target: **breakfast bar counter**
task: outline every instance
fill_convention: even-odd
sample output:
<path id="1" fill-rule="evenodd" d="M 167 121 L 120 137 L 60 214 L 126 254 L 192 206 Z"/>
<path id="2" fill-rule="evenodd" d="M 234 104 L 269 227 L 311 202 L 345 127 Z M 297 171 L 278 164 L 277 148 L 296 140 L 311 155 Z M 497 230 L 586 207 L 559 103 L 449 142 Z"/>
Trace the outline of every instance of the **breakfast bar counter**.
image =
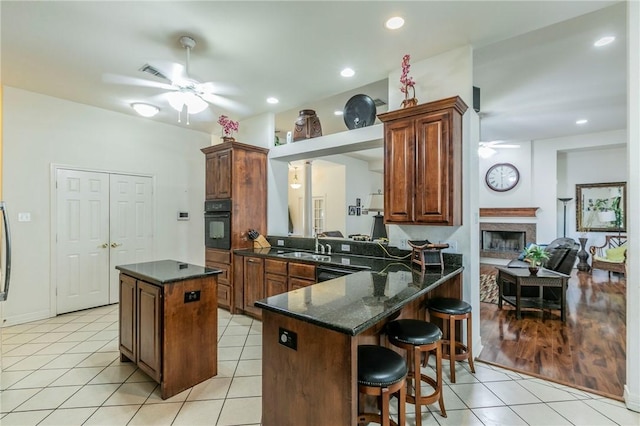
<path id="1" fill-rule="evenodd" d="M 357 372 L 357 345 L 362 344 L 379 344 L 384 342 L 383 331 L 386 322 L 399 318 L 426 318 L 425 300 L 434 297 L 462 298 L 462 267 L 458 265 L 445 266 L 444 270 L 427 270 L 425 274 L 403 263 L 390 263 L 384 270 L 377 272 L 363 271 L 258 301 L 254 304 L 263 310 L 263 363 L 262 422 L 263 426 L 308 425 L 355 425 L 358 409 Z"/>

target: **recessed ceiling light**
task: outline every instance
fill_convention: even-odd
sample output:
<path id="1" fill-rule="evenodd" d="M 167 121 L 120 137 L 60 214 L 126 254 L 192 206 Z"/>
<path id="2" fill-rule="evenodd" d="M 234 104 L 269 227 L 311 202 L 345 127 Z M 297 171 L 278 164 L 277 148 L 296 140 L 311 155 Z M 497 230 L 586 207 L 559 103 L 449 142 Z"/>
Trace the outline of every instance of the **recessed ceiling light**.
<path id="1" fill-rule="evenodd" d="M 279 103 L 279 100 L 277 98 L 273 97 L 270 97 L 265 100 L 270 104 L 275 104 Z"/>
<path id="2" fill-rule="evenodd" d="M 152 117 L 156 115 L 159 111 L 159 108 L 155 106 L 149 104 L 141 103 L 132 103 L 131 106 L 139 115 L 146 117 Z"/>
<path id="3" fill-rule="evenodd" d="M 594 44 L 595 47 L 601 47 L 607 45 L 611 43 L 615 40 L 615 36 L 606 36 L 597 40 Z"/>
<path id="4" fill-rule="evenodd" d="M 388 29 L 392 29 L 393 30 L 401 28 L 404 24 L 405 20 L 401 17 L 396 17 L 398 16 L 390 18 L 386 21 L 385 25 Z"/>
<path id="5" fill-rule="evenodd" d="M 334 113 L 334 115 L 339 116 L 343 115 L 343 110 L 335 110 Z"/>
<path id="6" fill-rule="evenodd" d="M 346 68 L 342 70 L 340 74 L 344 77 L 351 77 L 355 75 L 355 71 L 353 69 L 349 68 Z"/>
<path id="7" fill-rule="evenodd" d="M 586 119 L 580 119 L 576 121 L 577 126 L 578 125 L 582 125 L 587 123 L 589 121 Z"/>

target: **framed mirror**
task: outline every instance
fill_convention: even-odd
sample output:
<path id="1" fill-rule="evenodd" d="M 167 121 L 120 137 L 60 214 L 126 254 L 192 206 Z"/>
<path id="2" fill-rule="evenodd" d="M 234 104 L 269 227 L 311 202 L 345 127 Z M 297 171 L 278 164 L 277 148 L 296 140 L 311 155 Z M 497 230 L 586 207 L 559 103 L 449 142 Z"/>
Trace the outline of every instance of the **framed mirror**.
<path id="1" fill-rule="evenodd" d="M 616 182 L 612 183 L 576 184 L 576 217 L 577 231 L 582 232 L 609 232 L 613 231 L 622 232 L 626 232 L 626 182 Z"/>

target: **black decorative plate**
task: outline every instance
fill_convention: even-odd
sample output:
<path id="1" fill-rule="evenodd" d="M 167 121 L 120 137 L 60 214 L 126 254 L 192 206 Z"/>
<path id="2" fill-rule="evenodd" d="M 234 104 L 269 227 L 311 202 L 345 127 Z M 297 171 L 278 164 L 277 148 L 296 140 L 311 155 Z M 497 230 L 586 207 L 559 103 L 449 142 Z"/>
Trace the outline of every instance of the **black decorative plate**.
<path id="1" fill-rule="evenodd" d="M 374 124 L 376 117 L 376 107 L 372 98 L 363 94 L 358 94 L 349 99 L 344 108 L 343 113 L 343 118 L 348 129 L 352 129 L 370 126 Z"/>

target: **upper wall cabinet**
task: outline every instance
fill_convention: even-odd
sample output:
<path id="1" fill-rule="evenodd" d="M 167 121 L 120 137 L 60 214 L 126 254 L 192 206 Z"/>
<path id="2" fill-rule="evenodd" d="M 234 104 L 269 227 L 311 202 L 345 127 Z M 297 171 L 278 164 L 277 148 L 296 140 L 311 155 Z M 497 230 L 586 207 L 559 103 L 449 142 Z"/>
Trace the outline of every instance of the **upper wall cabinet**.
<path id="1" fill-rule="evenodd" d="M 468 107 L 459 96 L 445 99 L 385 113 L 378 116 L 384 124 L 384 211 L 385 223 L 429 225 L 458 226 L 462 225 L 462 117 Z"/>

